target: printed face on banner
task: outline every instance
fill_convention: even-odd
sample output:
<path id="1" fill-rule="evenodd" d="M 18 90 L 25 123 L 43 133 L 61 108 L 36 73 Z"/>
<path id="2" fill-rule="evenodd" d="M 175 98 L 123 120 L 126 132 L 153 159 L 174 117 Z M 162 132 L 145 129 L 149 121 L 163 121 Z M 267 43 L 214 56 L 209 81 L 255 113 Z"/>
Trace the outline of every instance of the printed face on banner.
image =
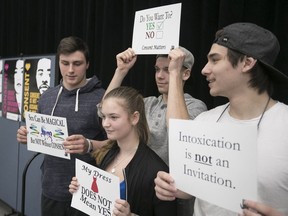
<path id="1" fill-rule="evenodd" d="M 23 59 L 14 58 L 12 59 L 7 59 L 3 60 L 3 70 L 2 91 L 3 89 L 2 96 L 2 116 L 5 118 L 16 121 L 20 121 L 21 119 L 22 104 L 23 88 Z"/>
<path id="2" fill-rule="evenodd" d="M 19 112 L 21 115 L 22 108 L 22 104 L 23 86 L 23 75 L 24 67 L 23 69 L 24 63 L 25 62 L 21 59 L 17 60 L 16 63 L 14 77 L 14 84 L 15 94 L 18 106 Z"/>
<path id="3" fill-rule="evenodd" d="M 24 66 L 24 86 L 23 109 L 22 120 L 25 120 L 25 111 L 33 112 L 37 112 L 38 108 L 38 101 L 41 95 L 47 90 L 51 87 L 51 83 L 52 81 L 51 77 L 55 72 L 55 68 L 52 67 L 52 65 L 55 65 L 55 60 L 54 56 L 49 56 L 39 57 L 32 57 L 34 58 L 25 59 Z"/>
<path id="4" fill-rule="evenodd" d="M 36 81 L 38 89 L 40 94 L 43 94 L 50 86 L 50 82 L 51 64 L 51 60 L 47 58 L 40 58 L 37 64 L 36 75 Z"/>

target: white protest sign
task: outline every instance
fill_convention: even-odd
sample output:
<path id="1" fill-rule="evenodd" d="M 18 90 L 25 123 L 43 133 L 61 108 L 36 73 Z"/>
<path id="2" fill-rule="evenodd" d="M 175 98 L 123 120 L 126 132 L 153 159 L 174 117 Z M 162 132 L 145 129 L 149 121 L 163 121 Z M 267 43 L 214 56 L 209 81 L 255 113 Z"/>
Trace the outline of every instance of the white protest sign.
<path id="1" fill-rule="evenodd" d="M 180 3 L 148 9 L 135 12 L 133 35 L 132 44 L 132 48 L 136 54 L 168 54 L 171 49 L 179 46 L 180 23 L 181 13 L 181 3 Z"/>
<path id="2" fill-rule="evenodd" d="M 120 198 L 120 181 L 118 177 L 103 170 L 97 168 L 78 159 L 76 159 L 76 176 L 80 185 L 78 191 L 74 193 L 72 199 L 71 206 L 89 215 L 101 216 L 103 215 L 108 216 L 112 216 L 114 205 L 116 199 Z"/>
<path id="3" fill-rule="evenodd" d="M 26 125 L 28 131 L 27 138 L 27 149 L 31 151 L 39 152 L 66 159 L 70 159 L 70 154 L 66 153 L 64 147 L 62 143 L 68 136 L 67 123 L 66 118 L 59 117 L 41 114 L 26 111 L 28 112 L 25 113 Z"/>
<path id="4" fill-rule="evenodd" d="M 257 200 L 257 131 L 256 126 L 239 125 L 222 123 L 170 119 L 169 124 L 169 166 L 171 175 L 175 179 L 175 183 L 177 188 L 196 197 L 232 211 L 242 213 L 240 206 L 242 199 L 248 199 Z"/>

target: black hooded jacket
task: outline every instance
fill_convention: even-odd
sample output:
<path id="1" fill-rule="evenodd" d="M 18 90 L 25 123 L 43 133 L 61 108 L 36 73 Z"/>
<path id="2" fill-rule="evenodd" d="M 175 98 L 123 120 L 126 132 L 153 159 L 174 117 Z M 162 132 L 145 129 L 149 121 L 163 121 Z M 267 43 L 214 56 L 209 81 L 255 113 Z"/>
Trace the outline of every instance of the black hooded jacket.
<path id="1" fill-rule="evenodd" d="M 158 171 L 169 171 L 168 167 L 162 159 L 152 150 L 146 145 L 142 143 L 140 143 L 137 150 L 135 155 L 123 171 L 126 183 L 127 196 L 127 200 L 130 205 L 131 212 L 141 216 L 173 216 L 177 215 L 176 206 L 176 201 L 162 201 L 157 198 L 154 187 L 155 187 L 154 179 L 156 178 Z M 112 148 L 106 155 L 99 166 L 99 168 L 105 170 L 106 168 L 119 152 L 119 148 L 116 143 Z"/>

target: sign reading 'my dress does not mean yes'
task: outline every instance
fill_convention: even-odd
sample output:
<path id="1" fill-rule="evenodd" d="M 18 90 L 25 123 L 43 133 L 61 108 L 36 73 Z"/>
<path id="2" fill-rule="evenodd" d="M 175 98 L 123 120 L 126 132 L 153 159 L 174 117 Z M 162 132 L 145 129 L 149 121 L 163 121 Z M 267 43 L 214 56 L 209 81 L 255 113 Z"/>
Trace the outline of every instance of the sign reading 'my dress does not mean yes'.
<path id="1" fill-rule="evenodd" d="M 66 118 L 40 114 L 33 112 L 27 112 L 25 117 L 26 121 L 26 127 L 28 131 L 27 138 L 27 148 L 28 150 L 42 153 L 66 159 L 70 159 L 70 154 L 66 153 L 63 145 L 63 141 L 68 137 L 68 133 L 67 124 Z"/>
<path id="2" fill-rule="evenodd" d="M 110 173 L 95 167 L 76 158 L 75 164 L 76 176 L 80 185 L 78 191 L 74 193 L 72 199 L 71 206 L 89 215 L 100 216 L 112 216 L 115 202 L 116 199 L 120 198 L 120 181 L 118 177 Z"/>
<path id="3" fill-rule="evenodd" d="M 240 213 L 242 212 L 240 205 L 243 199 L 257 200 L 257 130 L 255 125 L 240 125 L 223 123 L 183 120 L 170 119 L 169 124 L 169 164 L 170 172 L 174 179 L 177 188 L 196 197 L 232 211 Z"/>
<path id="4" fill-rule="evenodd" d="M 134 27 L 133 31 L 132 48 L 136 54 L 168 54 L 170 50 L 179 46 L 180 21 L 181 17 L 181 3 L 178 3 L 165 6 L 157 7 L 139 11 L 135 12 Z"/>

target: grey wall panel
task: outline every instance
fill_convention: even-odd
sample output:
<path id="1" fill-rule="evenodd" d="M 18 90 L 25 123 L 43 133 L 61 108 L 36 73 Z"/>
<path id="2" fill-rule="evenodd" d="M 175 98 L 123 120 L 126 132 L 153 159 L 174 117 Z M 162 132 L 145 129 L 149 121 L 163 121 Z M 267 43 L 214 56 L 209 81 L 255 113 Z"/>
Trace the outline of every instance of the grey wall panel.
<path id="1" fill-rule="evenodd" d="M 41 172 L 40 167 L 42 163 L 44 155 L 40 154 L 33 159 L 30 164 L 26 174 L 25 195 L 25 215 L 32 216 L 37 216 L 41 215 Z M 22 185 L 23 171 L 27 164 L 37 152 L 32 152 L 27 150 L 27 145 L 20 145 L 19 150 L 19 170 L 18 191 L 17 208 L 18 212 L 22 210 Z"/>
<path id="2" fill-rule="evenodd" d="M 17 183 L 18 179 L 18 174 L 19 146 L 16 137 L 16 132 L 19 127 L 19 122 L 14 121 L 3 118 L 0 117 L 0 150 L 1 148 L 0 161 L 0 199 L 15 209 L 17 207 L 18 185 Z"/>

